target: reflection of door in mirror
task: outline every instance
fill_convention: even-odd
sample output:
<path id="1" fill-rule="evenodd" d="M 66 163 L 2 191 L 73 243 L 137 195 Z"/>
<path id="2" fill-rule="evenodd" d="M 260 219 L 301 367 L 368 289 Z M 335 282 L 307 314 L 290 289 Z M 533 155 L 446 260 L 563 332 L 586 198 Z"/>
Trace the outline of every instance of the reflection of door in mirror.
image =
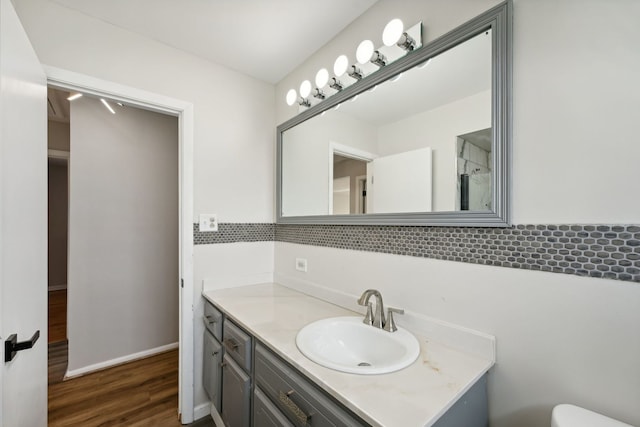
<path id="1" fill-rule="evenodd" d="M 430 147 L 418 149 L 377 158 L 367 164 L 367 179 L 368 185 L 367 212 L 372 213 L 421 212 L 432 212 L 432 151 Z"/>
<path id="2" fill-rule="evenodd" d="M 332 214 L 350 214 L 361 213 L 362 205 L 362 176 L 366 176 L 366 167 L 367 161 L 334 153 L 333 156 L 333 169 Z"/>
<path id="3" fill-rule="evenodd" d="M 457 136 L 457 191 L 456 210 L 482 211 L 491 210 L 491 201 L 492 197 L 491 190 L 492 154 L 491 143 L 492 139 L 491 128 L 489 128 Z"/>

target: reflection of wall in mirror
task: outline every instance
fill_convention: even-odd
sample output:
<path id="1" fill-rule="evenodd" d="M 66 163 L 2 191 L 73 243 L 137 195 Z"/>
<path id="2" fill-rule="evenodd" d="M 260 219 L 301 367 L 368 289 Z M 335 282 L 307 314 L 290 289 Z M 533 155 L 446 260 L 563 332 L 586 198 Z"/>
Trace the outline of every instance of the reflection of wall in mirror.
<path id="1" fill-rule="evenodd" d="M 375 152 L 375 129 L 369 125 L 349 116 L 336 114 L 340 111 L 332 111 L 322 116 L 318 116 L 284 132 L 283 137 L 282 162 L 282 216 L 315 215 L 329 215 L 329 168 L 328 162 L 329 144 L 333 141 L 368 152 Z"/>
<path id="2" fill-rule="evenodd" d="M 384 156 L 390 154 L 426 147 L 431 147 L 433 151 L 433 211 L 452 211 L 457 209 L 457 179 L 456 148 L 457 136 L 480 129 L 489 128 L 491 124 L 491 96 L 490 91 L 485 91 L 440 107 L 417 114 L 379 128 L 378 137 L 379 153 Z"/>

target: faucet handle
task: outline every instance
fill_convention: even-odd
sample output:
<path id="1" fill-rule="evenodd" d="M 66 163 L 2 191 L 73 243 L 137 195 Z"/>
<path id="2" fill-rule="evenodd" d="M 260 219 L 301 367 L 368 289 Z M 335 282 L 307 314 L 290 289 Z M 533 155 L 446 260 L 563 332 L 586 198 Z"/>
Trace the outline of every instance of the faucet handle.
<path id="1" fill-rule="evenodd" d="M 367 309 L 366 314 L 362 322 L 368 325 L 373 325 L 373 320 L 372 303 L 368 303 L 367 305 Z"/>
<path id="2" fill-rule="evenodd" d="M 400 309 L 391 307 L 388 307 L 388 312 L 386 322 L 383 328 L 385 330 L 389 332 L 395 332 L 397 329 L 397 327 L 394 320 L 393 313 L 402 314 L 404 314 L 404 309 Z"/>

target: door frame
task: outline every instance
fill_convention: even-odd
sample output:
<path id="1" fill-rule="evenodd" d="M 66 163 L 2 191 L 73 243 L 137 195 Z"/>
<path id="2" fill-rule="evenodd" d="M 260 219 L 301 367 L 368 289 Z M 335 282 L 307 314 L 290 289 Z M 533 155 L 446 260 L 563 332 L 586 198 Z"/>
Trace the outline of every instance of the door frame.
<path id="1" fill-rule="evenodd" d="M 179 270 L 180 276 L 179 291 L 179 387 L 178 409 L 183 425 L 194 421 L 194 317 L 193 254 L 194 250 L 193 239 L 193 174 L 194 116 L 192 103 L 108 81 L 47 65 L 43 65 L 49 86 L 61 89 L 80 91 L 89 94 L 107 97 L 143 109 L 178 117 L 179 159 L 178 173 L 179 179 Z"/>
<path id="2" fill-rule="evenodd" d="M 367 162 L 371 162 L 379 156 L 376 154 L 372 153 L 343 144 L 334 141 L 330 141 L 329 144 L 328 157 L 329 155 L 328 166 L 328 211 L 330 216 L 333 211 L 333 190 L 334 160 L 334 155 L 337 154 L 346 157 Z"/>

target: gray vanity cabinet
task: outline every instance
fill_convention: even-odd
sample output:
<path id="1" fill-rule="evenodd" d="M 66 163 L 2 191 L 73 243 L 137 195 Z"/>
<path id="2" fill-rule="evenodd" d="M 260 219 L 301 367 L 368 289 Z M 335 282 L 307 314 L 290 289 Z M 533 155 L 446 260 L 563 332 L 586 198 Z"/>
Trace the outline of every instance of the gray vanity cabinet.
<path id="1" fill-rule="evenodd" d="M 211 401 L 217 410 L 221 411 L 221 389 L 222 385 L 221 372 L 221 365 L 223 353 L 223 349 L 221 344 L 222 338 L 222 328 L 223 318 L 222 313 L 207 301 L 205 307 L 203 320 L 205 325 L 204 340 L 203 346 L 204 350 L 203 357 L 203 386 Z"/>
<path id="2" fill-rule="evenodd" d="M 223 358 L 222 393 L 222 411 L 221 415 L 226 427 L 250 427 L 250 407 L 251 385 L 251 377 L 226 353 Z"/>
<path id="3" fill-rule="evenodd" d="M 225 319 L 223 325 L 223 344 L 225 351 L 222 366 L 222 408 L 221 415 L 226 427 L 250 427 L 251 417 L 251 394 L 252 338 L 229 319 Z"/>
<path id="4" fill-rule="evenodd" d="M 219 412 L 221 409 L 221 366 L 223 353 L 221 344 L 215 338 L 207 329 L 204 335 L 204 352 L 203 375 L 203 386 L 211 401 Z"/>
<path id="5" fill-rule="evenodd" d="M 308 380 L 297 371 L 292 368 L 259 343 L 255 345 L 255 372 L 256 390 L 264 391 L 264 393 L 279 410 L 293 425 L 303 427 L 360 427 L 366 425 L 319 390 Z"/>
<path id="6" fill-rule="evenodd" d="M 256 387 L 254 393 L 254 401 L 253 418 L 254 422 L 253 427 L 295 427 L 280 411 L 258 387 Z"/>

